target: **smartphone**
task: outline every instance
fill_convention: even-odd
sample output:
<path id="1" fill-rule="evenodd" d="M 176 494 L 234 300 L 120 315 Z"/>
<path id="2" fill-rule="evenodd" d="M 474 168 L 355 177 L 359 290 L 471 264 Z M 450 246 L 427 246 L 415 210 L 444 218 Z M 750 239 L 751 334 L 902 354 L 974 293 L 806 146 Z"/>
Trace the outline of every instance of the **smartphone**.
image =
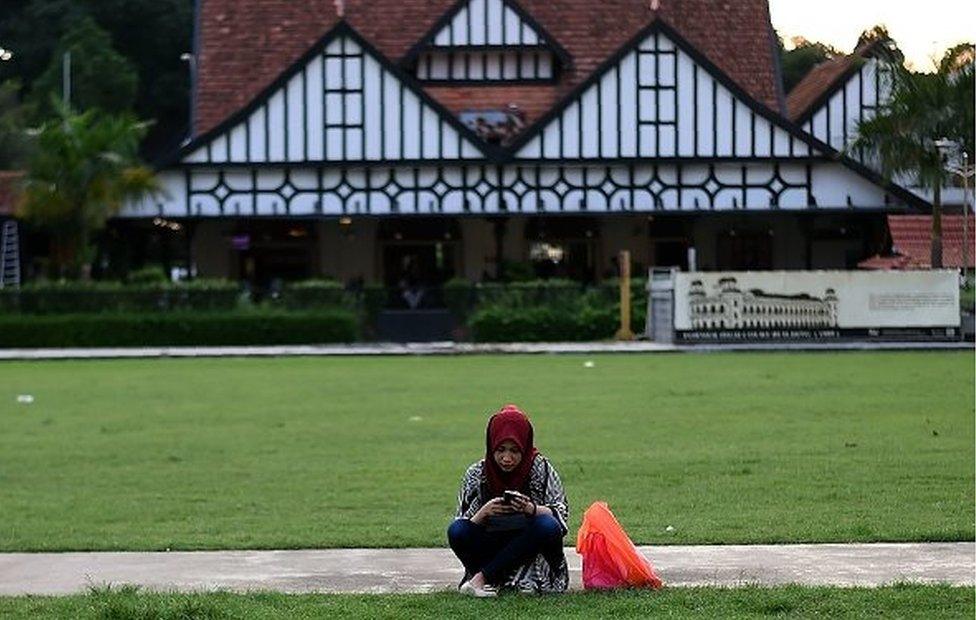
<path id="1" fill-rule="evenodd" d="M 504 493 L 504 503 L 510 505 L 512 504 L 514 499 L 522 496 L 523 495 L 515 491 L 505 490 Z"/>

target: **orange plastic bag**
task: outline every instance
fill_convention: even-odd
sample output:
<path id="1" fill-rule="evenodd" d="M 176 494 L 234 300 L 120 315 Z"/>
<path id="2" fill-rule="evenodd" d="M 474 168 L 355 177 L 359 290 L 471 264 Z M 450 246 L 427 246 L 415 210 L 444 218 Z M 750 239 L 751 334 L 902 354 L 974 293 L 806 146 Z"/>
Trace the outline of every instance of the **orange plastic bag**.
<path id="1" fill-rule="evenodd" d="M 578 533 L 576 549 L 583 559 L 583 584 L 585 589 L 644 588 L 659 589 L 664 585 L 646 558 L 641 555 L 609 509 L 605 502 L 595 502 L 584 513 L 582 524 Z"/>

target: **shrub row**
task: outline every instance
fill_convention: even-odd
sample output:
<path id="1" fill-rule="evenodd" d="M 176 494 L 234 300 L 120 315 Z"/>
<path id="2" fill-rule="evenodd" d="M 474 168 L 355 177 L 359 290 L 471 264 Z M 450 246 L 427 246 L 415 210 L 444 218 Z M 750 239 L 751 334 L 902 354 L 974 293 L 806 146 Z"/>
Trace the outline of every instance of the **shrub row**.
<path id="1" fill-rule="evenodd" d="M 0 313 L 50 314 L 73 313 L 175 311 L 182 310 L 204 311 L 231 310 L 237 306 L 240 295 L 240 286 L 234 282 L 219 280 L 197 280 L 178 284 L 166 283 L 126 284 L 115 282 L 77 282 L 30 284 L 17 289 L 0 289 Z"/>
<path id="2" fill-rule="evenodd" d="M 566 341 L 588 341 L 605 339 L 611 337 L 617 329 L 617 317 L 608 310 L 597 310 L 585 307 L 571 313 L 564 309 L 545 306 L 513 309 L 496 306 L 491 306 L 477 311 L 470 319 L 469 323 L 473 339 L 479 342 L 543 342 Z"/>
<path id="3" fill-rule="evenodd" d="M 577 308 L 580 304 L 605 306 L 619 301 L 618 281 L 609 280 L 597 285 L 585 285 L 575 281 L 555 279 L 505 283 L 474 283 L 461 279 L 454 279 L 444 285 L 444 296 L 446 304 L 455 316 L 463 320 L 479 309 L 495 306 L 514 308 L 528 308 L 544 306 L 555 308 Z M 631 279 L 632 296 L 646 299 L 644 279 Z"/>
<path id="4" fill-rule="evenodd" d="M 354 304 L 354 296 L 346 291 L 344 287 L 339 282 L 331 280 L 305 280 L 307 281 L 289 282 L 284 284 L 276 299 L 276 303 L 288 309 L 294 310 L 329 307 L 348 307 Z"/>
<path id="5" fill-rule="evenodd" d="M 570 302 L 515 305 L 494 303 L 477 309 L 468 320 L 473 340 L 480 342 L 524 342 L 591 341 L 613 338 L 619 328 L 619 291 L 615 288 L 589 289 Z M 646 310 L 646 299 L 643 287 L 632 286 L 631 303 L 631 330 L 636 334 L 644 333 Z"/>
<path id="6" fill-rule="evenodd" d="M 226 281 L 198 280 L 179 284 L 160 282 L 140 284 L 85 282 L 28 285 L 18 290 L 0 290 L 0 346 L 113 346 L 195 344 L 252 344 L 333 342 L 371 334 L 379 311 L 392 302 L 397 292 L 372 284 L 348 290 L 333 280 L 312 280 L 285 284 L 268 302 L 271 309 L 259 314 L 233 311 L 242 298 L 236 283 Z M 443 300 L 461 325 L 467 324 L 477 341 L 595 340 L 612 337 L 616 330 L 619 310 L 617 282 L 611 281 L 589 287 L 567 280 L 474 284 L 464 280 L 453 280 L 443 287 Z M 633 330 L 643 332 L 646 301 L 643 279 L 632 281 Z M 352 327 L 322 332 L 316 316 L 339 316 L 352 321 Z M 294 326 L 308 319 L 308 328 Z"/>
<path id="7" fill-rule="evenodd" d="M 355 314 L 348 310 L 335 309 L 315 312 L 183 312 L 140 314 L 88 314 L 36 316 L 28 315 L 0 315 L 0 348 L 175 346 L 208 346 L 314 344 L 351 342 L 357 339 L 357 322 Z"/>

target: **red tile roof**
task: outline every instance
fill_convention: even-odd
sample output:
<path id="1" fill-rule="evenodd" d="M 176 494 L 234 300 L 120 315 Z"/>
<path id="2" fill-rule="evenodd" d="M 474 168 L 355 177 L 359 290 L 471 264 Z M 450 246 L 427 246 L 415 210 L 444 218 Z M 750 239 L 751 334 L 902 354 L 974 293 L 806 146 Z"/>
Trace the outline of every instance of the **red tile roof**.
<path id="1" fill-rule="evenodd" d="M 887 217 L 892 241 L 893 256 L 886 257 L 876 256 L 861 262 L 858 267 L 866 269 L 926 269 L 931 267 L 931 237 L 932 217 L 927 215 L 899 215 Z M 961 268 L 963 264 L 964 232 L 963 227 L 963 215 L 942 215 L 943 268 Z M 967 257 L 968 267 L 974 267 L 973 239 L 976 232 L 974 217 L 969 215 L 969 252 Z"/>
<path id="2" fill-rule="evenodd" d="M 878 42 L 873 42 L 862 46 L 849 55 L 830 59 L 814 67 L 788 94 L 786 98 L 787 117 L 796 122 L 811 111 L 822 99 L 845 81 L 849 70 L 862 59 L 868 56 L 876 49 Z"/>
<path id="3" fill-rule="evenodd" d="M 202 0 L 200 12 L 195 134 L 209 130 L 249 102 L 338 22 L 334 0 Z M 530 121 L 592 74 L 601 64 L 654 19 L 647 0 L 516 0 L 572 56 L 572 67 L 563 73 L 559 85 L 513 89 L 509 86 L 464 87 L 453 94 L 438 86 L 427 89 L 450 109 L 456 110 L 460 96 L 466 96 L 472 108 L 498 101 L 516 104 L 525 111 Z M 774 56 L 775 45 L 766 0 L 662 0 L 658 14 L 711 61 L 760 102 L 779 112 L 778 77 Z M 347 22 L 393 62 L 400 60 L 430 29 L 435 22 L 455 5 L 455 0 L 345 0 Z"/>

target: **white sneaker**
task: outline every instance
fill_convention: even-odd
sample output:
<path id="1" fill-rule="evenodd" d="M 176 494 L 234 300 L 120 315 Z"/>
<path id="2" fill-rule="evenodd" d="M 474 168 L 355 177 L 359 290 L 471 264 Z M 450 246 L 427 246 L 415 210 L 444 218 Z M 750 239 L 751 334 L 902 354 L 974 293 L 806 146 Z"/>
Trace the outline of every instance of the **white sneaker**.
<path id="1" fill-rule="evenodd" d="M 479 588 L 473 585 L 470 580 L 459 586 L 459 592 L 464 595 L 478 598 L 497 597 L 497 590 L 486 585 L 484 588 Z"/>

